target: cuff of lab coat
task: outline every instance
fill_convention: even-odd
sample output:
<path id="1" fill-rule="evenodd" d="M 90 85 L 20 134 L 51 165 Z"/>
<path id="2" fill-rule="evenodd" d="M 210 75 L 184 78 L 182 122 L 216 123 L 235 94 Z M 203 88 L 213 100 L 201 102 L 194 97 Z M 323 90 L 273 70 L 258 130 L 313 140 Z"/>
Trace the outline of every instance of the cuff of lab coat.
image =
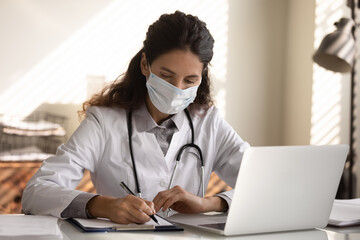
<path id="1" fill-rule="evenodd" d="M 89 193 L 83 192 L 85 193 L 81 193 L 73 199 L 71 203 L 65 208 L 61 214 L 61 217 L 64 218 L 74 217 L 79 218 L 90 218 L 92 217 L 88 215 L 86 210 L 86 206 L 89 200 L 96 196 L 97 196 L 97 194 Z"/>
<path id="2" fill-rule="evenodd" d="M 223 212 L 227 212 L 230 207 L 232 201 L 233 191 L 234 190 L 230 190 L 230 191 L 223 192 L 216 195 L 217 196 L 223 199 L 227 202 L 228 206 L 227 208 L 223 210 Z"/>

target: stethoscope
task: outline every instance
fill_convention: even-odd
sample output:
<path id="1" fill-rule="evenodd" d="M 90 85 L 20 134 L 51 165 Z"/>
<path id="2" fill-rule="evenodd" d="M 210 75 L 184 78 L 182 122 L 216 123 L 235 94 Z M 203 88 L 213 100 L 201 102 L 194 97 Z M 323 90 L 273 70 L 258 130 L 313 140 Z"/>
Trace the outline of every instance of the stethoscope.
<path id="1" fill-rule="evenodd" d="M 200 157 L 201 167 L 202 197 L 206 196 L 205 195 L 204 180 L 204 163 L 201 149 L 198 145 L 194 144 L 194 130 L 193 123 L 191 119 L 189 111 L 187 109 L 183 110 L 185 111 L 191 130 L 191 143 L 186 144 L 181 147 L 176 157 L 176 161 L 175 165 L 170 181 L 168 188 L 169 189 L 171 189 L 174 179 L 175 174 L 181 158 L 183 151 L 188 148 L 192 148 L 196 149 Z M 141 192 L 140 185 L 138 179 L 136 164 L 134 159 L 132 145 L 132 111 L 129 111 L 127 117 L 128 138 L 129 142 L 129 146 L 130 154 L 133 166 L 134 176 L 136 187 L 137 192 L 139 197 L 141 198 Z"/>

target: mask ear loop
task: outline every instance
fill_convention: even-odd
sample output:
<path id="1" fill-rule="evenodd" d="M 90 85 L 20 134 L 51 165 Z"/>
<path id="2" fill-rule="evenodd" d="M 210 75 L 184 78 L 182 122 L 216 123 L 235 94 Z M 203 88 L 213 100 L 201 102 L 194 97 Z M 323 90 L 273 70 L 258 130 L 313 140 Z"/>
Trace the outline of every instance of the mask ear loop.
<path id="1" fill-rule="evenodd" d="M 149 62 L 148 63 L 149 75 L 149 77 L 152 73 Z"/>

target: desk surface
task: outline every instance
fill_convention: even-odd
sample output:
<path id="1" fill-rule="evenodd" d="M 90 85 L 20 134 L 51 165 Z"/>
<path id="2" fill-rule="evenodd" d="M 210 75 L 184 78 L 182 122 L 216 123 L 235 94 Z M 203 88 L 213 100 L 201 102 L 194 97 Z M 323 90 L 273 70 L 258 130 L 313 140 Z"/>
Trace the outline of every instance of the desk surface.
<path id="1" fill-rule="evenodd" d="M 251 240 L 307 240 L 305 239 L 314 240 L 356 240 L 360 239 L 360 226 L 348 228 L 327 228 L 320 230 L 317 229 L 305 231 L 296 231 L 279 233 L 239 236 L 227 237 L 215 234 L 189 227 L 184 227 L 184 232 L 140 232 L 118 233 L 83 233 L 69 223 L 63 220 L 59 220 L 58 225 L 63 235 L 63 240 L 114 240 L 123 239 L 121 240 L 132 239 L 160 240 L 171 239 L 228 239 Z M 30 240 L 43 239 L 45 238 L 29 237 L 12 237 L 11 240 Z M 46 240 L 59 240 L 59 238 L 48 238 L 47 236 Z"/>

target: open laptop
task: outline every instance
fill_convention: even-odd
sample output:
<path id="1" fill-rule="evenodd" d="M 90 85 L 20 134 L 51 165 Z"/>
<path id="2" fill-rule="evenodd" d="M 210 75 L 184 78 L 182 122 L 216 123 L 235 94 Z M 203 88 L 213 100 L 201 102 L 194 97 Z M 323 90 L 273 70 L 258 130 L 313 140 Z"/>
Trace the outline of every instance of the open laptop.
<path id="1" fill-rule="evenodd" d="M 349 145 L 327 145 L 325 146 L 292 146 L 270 147 L 250 147 L 244 154 L 234 191 L 231 205 L 227 214 L 202 214 L 196 215 L 176 214 L 167 219 L 173 222 L 196 227 L 225 235 L 236 235 L 319 228 L 325 227 L 328 221 L 349 149 Z"/>

